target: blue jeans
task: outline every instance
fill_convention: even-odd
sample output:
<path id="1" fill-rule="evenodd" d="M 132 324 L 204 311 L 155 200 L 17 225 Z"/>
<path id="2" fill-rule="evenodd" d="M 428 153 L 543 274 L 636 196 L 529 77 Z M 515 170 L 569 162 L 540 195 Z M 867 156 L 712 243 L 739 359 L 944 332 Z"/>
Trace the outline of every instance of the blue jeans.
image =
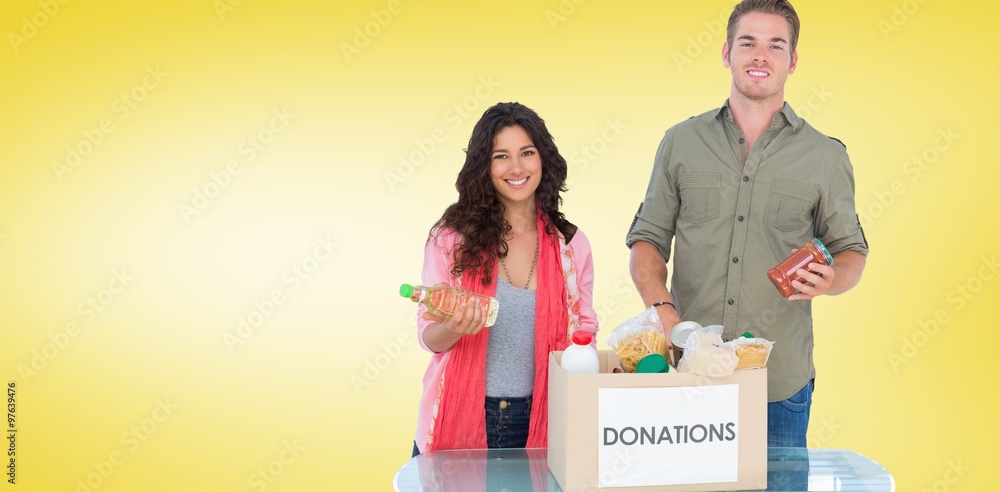
<path id="1" fill-rule="evenodd" d="M 530 421 L 531 397 L 513 398 L 486 397 L 485 407 L 486 411 L 486 431 L 488 448 L 525 448 L 527 441 Z"/>
<path id="2" fill-rule="evenodd" d="M 805 386 L 786 400 L 768 403 L 768 447 L 806 447 L 806 438 L 815 380 L 810 380 Z"/>
<path id="3" fill-rule="evenodd" d="M 526 446 L 530 421 L 531 397 L 515 398 L 504 398 L 486 397 L 485 405 L 486 413 L 486 424 L 487 444 L 489 448 L 522 448 Z M 421 454 L 414 440 L 412 458 Z"/>

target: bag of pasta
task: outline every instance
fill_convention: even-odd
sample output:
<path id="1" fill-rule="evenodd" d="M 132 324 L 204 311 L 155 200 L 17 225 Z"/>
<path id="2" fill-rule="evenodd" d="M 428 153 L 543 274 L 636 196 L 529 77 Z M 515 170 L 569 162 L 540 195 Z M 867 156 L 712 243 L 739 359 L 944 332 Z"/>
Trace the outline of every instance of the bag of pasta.
<path id="1" fill-rule="evenodd" d="M 650 308 L 617 326 L 612 332 L 607 343 L 615 352 L 621 363 L 622 370 L 627 373 L 634 373 L 638 362 L 644 357 L 651 354 L 658 354 L 666 356 L 666 340 L 655 308 Z"/>

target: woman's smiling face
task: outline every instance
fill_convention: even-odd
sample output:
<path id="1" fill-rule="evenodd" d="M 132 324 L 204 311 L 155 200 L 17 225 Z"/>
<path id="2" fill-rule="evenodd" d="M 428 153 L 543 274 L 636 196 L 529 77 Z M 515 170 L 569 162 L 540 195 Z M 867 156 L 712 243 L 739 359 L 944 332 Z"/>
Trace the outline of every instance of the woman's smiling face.
<path id="1" fill-rule="evenodd" d="M 527 132 L 520 126 L 515 125 L 506 127 L 498 133 L 494 139 L 493 149 L 491 155 L 491 178 L 501 200 L 508 206 L 527 201 L 534 201 L 536 191 L 540 183 L 542 175 L 542 161 L 537 149 Z"/>

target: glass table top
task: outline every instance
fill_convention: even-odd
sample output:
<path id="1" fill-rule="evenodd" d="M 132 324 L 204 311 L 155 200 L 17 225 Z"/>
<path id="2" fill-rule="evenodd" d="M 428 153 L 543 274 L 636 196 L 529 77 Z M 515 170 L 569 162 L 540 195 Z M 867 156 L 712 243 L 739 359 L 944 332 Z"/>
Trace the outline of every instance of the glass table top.
<path id="1" fill-rule="evenodd" d="M 393 480 L 394 490 L 401 492 L 412 491 L 459 491 L 464 492 L 485 491 L 510 492 L 533 491 L 562 491 L 546 466 L 547 449 L 492 449 L 488 450 L 453 450 L 424 453 L 410 460 L 399 469 Z M 891 492 L 895 490 L 894 480 L 890 473 L 874 461 L 853 451 L 836 449 L 768 448 L 768 491 L 832 491 L 855 492 Z"/>

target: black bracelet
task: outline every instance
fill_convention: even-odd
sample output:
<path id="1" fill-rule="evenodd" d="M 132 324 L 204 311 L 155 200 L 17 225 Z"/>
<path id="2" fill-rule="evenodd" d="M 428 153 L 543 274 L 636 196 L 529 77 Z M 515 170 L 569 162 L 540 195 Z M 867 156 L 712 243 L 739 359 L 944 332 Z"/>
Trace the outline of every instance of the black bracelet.
<path id="1" fill-rule="evenodd" d="M 650 306 L 654 308 L 663 305 L 669 305 L 676 310 L 676 306 L 671 302 L 667 301 L 662 301 L 654 303 Z"/>

